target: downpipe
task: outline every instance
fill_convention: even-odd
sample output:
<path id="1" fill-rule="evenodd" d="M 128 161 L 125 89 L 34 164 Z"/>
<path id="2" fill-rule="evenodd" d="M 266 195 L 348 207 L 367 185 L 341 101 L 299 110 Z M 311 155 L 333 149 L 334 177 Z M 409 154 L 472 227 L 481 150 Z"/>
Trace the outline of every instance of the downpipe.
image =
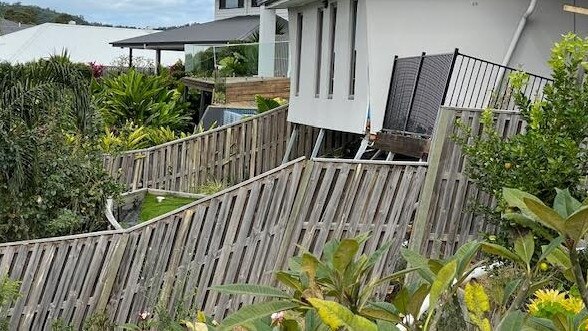
<path id="1" fill-rule="evenodd" d="M 534 12 L 537 6 L 538 0 L 531 0 L 528 7 L 526 11 L 521 18 L 505 55 L 502 62 L 502 66 L 508 66 L 511 60 L 512 56 L 518 45 L 521 36 L 525 28 L 529 18 Z M 501 69 L 499 73 L 498 79 L 496 81 L 497 86 L 495 88 L 501 84 L 504 76 L 505 70 Z"/>

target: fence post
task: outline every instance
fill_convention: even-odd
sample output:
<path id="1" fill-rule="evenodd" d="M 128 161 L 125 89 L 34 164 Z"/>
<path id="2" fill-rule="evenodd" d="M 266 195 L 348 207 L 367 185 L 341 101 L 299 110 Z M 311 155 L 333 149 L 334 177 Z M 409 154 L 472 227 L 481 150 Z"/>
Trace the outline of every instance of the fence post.
<path id="1" fill-rule="evenodd" d="M 454 109 L 448 108 L 441 108 L 438 119 L 435 132 L 432 138 L 428 162 L 428 169 L 419 200 L 418 207 L 413 225 L 408 248 L 416 252 L 421 252 L 423 245 L 428 239 L 429 233 L 429 229 L 426 225 L 431 210 L 434 209 L 433 203 L 435 202 L 438 188 L 437 181 L 442 170 L 440 166 L 443 149 L 446 139 L 448 138 L 450 125 L 455 113 Z"/>
<path id="2" fill-rule="evenodd" d="M 274 270 L 282 269 L 287 263 L 288 258 L 287 254 L 289 249 L 292 245 L 293 231 L 295 229 L 305 196 L 306 191 L 309 185 L 315 161 L 309 160 L 306 162 L 304 171 L 300 180 L 300 186 L 298 191 L 290 214 L 288 218 L 286 226 L 284 230 L 284 235 L 280 244 L 275 266 Z"/>
<path id="3" fill-rule="evenodd" d="M 129 233 L 123 232 L 117 242 L 113 255 L 111 259 L 108 263 L 106 267 L 106 271 L 104 279 L 104 284 L 101 292 L 98 298 L 95 312 L 99 313 L 104 312 L 107 306 L 118 272 L 120 266 L 123 259 L 124 253 L 126 249 L 129 238 Z"/>

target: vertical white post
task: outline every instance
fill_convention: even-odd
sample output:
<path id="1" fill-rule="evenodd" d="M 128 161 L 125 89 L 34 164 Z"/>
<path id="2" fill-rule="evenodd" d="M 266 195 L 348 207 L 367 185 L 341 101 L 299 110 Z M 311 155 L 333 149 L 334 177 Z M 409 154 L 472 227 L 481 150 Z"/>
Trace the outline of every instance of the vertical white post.
<path id="1" fill-rule="evenodd" d="M 259 46 L 258 65 L 258 75 L 261 77 L 274 77 L 275 73 L 275 52 L 276 30 L 276 13 L 275 9 L 269 9 L 263 4 L 260 8 Z"/>

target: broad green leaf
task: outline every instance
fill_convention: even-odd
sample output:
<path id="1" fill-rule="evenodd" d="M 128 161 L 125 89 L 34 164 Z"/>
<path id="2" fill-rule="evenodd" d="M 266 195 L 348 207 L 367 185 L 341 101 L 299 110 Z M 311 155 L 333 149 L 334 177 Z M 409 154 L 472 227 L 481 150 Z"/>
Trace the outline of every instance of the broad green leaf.
<path id="1" fill-rule="evenodd" d="M 518 255 L 514 253 L 502 246 L 495 244 L 484 242 L 481 247 L 484 252 L 502 257 L 512 261 L 516 263 L 523 264 L 524 262 Z"/>
<path id="2" fill-rule="evenodd" d="M 239 294 L 259 296 L 272 297 L 279 298 L 283 298 L 287 299 L 291 297 L 289 294 L 278 289 L 271 287 L 262 285 L 244 284 L 228 284 L 222 285 L 213 286 L 209 289 L 223 293 L 230 294 Z"/>
<path id="3" fill-rule="evenodd" d="M 458 263 L 456 272 L 456 276 L 460 276 L 470 264 L 472 260 L 478 252 L 480 248 L 481 243 L 477 241 L 473 241 L 465 244 L 460 247 L 456 252 L 451 259 L 455 259 Z"/>
<path id="4" fill-rule="evenodd" d="M 345 272 L 345 269 L 353 260 L 359 248 L 359 245 L 357 241 L 353 239 L 343 239 L 340 243 L 335 252 L 333 258 L 333 267 L 341 273 Z"/>
<path id="5" fill-rule="evenodd" d="M 538 202 L 542 201 L 533 195 L 523 191 L 517 189 L 507 188 L 503 188 L 502 192 L 503 194 L 503 198 L 507 203 L 511 207 L 515 207 L 522 211 L 525 214 L 533 216 L 531 212 L 524 201 L 525 198 L 537 201 Z"/>
<path id="6" fill-rule="evenodd" d="M 581 203 L 577 199 L 573 198 L 568 189 L 562 190 L 556 188 L 557 195 L 554 200 L 553 208 L 563 219 L 567 218 L 577 210 L 581 207 Z"/>
<path id="7" fill-rule="evenodd" d="M 323 248 L 323 259 L 330 268 L 333 268 L 333 258 L 338 246 L 339 246 L 340 241 L 336 239 L 332 239 L 325 244 Z"/>
<path id="8" fill-rule="evenodd" d="M 523 326 L 525 320 L 526 314 L 520 311 L 515 311 L 510 313 L 503 317 L 496 330 L 497 331 L 508 331 L 521 330 Z"/>
<path id="9" fill-rule="evenodd" d="M 550 282 L 550 279 L 545 279 L 532 283 L 529 287 L 529 293 L 533 293 L 537 291 L 538 290 L 545 288 Z"/>
<path id="10" fill-rule="evenodd" d="M 548 255 L 549 255 L 556 249 L 561 246 L 564 241 L 565 241 L 565 237 L 563 236 L 559 236 L 553 240 L 547 245 L 543 245 L 542 248 L 542 255 L 539 257 L 538 262 L 540 262 L 546 259 Z"/>
<path id="11" fill-rule="evenodd" d="M 510 299 L 510 298 L 515 292 L 521 282 L 521 279 L 514 279 L 516 280 L 509 281 L 505 286 L 504 291 L 504 295 L 502 299 L 502 304 L 505 305 Z"/>
<path id="12" fill-rule="evenodd" d="M 531 232 L 527 234 L 516 239 L 514 243 L 514 251 L 527 266 L 528 267 L 533 256 L 534 252 L 534 241 L 533 234 Z"/>
<path id="13" fill-rule="evenodd" d="M 431 309 L 436 306 L 437 303 L 442 294 L 451 286 L 454 279 L 457 267 L 457 261 L 453 260 L 448 263 L 439 271 L 435 280 L 432 284 L 429 295 L 429 300 Z"/>
<path id="14" fill-rule="evenodd" d="M 405 315 L 419 316 L 424 301 L 429 293 L 430 289 L 430 284 L 421 284 L 415 291 L 410 294 L 409 302 L 407 304 L 405 310 Z"/>
<path id="15" fill-rule="evenodd" d="M 525 322 L 525 325 L 523 326 L 522 331 L 551 331 L 555 330 L 555 326 L 554 326 L 553 322 L 547 319 L 534 317 L 530 316 Z"/>
<path id="16" fill-rule="evenodd" d="M 535 234 L 549 240 L 553 239 L 552 233 L 545 227 L 538 223 L 535 219 L 525 215 L 518 213 L 504 213 L 502 216 L 503 219 L 510 221 L 522 226 L 530 229 Z"/>
<path id="17" fill-rule="evenodd" d="M 523 200 L 529 210 L 534 216 L 535 219 L 540 223 L 545 226 L 555 230 L 561 234 L 568 234 L 566 231 L 564 219 L 560 216 L 552 209 L 548 207 L 541 202 L 533 199 L 523 198 Z"/>
<path id="18" fill-rule="evenodd" d="M 355 314 L 345 307 L 333 301 L 329 301 L 313 298 L 309 298 L 308 300 L 312 306 L 316 309 L 322 321 L 334 330 L 338 330 L 342 328 L 346 328 L 350 331 L 377 331 L 377 326 L 369 320 L 361 316 Z"/>
<path id="19" fill-rule="evenodd" d="M 585 235 L 588 230 L 588 206 L 584 206 L 569 216 L 569 217 L 565 222 L 565 228 L 567 232 L 569 237 L 573 239 L 577 242 Z"/>
<path id="20" fill-rule="evenodd" d="M 428 259 L 417 253 L 408 249 L 401 249 L 401 254 L 407 262 L 408 267 L 412 267 L 419 268 L 418 272 L 421 277 L 426 281 L 431 284 L 434 280 L 436 276 L 430 269 L 428 265 Z"/>
<path id="21" fill-rule="evenodd" d="M 387 310 L 383 309 L 373 306 L 368 306 L 360 311 L 359 314 L 365 317 L 375 320 L 384 320 L 397 323 L 402 321 L 401 317 Z"/>
<path id="22" fill-rule="evenodd" d="M 400 331 L 400 329 L 393 323 L 386 321 L 382 320 L 378 320 L 377 323 L 378 331 Z"/>
<path id="23" fill-rule="evenodd" d="M 412 297 L 410 292 L 408 286 L 403 286 L 401 290 L 398 293 L 393 299 L 392 303 L 397 309 L 397 310 L 405 315 L 409 312 L 408 307 L 408 306 L 411 301 Z"/>
<path id="24" fill-rule="evenodd" d="M 286 286 L 296 291 L 298 291 L 302 292 L 304 289 L 300 281 L 296 277 L 286 272 L 280 271 L 275 274 L 276 279 L 281 283 Z"/>
<path id="25" fill-rule="evenodd" d="M 287 301 L 272 301 L 243 306 L 241 309 L 225 318 L 219 326 L 219 330 L 231 330 L 233 328 L 241 325 L 272 314 L 273 313 L 281 311 L 288 310 L 299 307 L 298 303 Z"/>
<path id="26" fill-rule="evenodd" d="M 306 273 L 311 280 L 314 281 L 316 274 L 317 268 L 320 263 L 318 259 L 313 255 L 309 253 L 304 253 L 301 258 L 301 266 L 300 268 L 301 272 Z"/>
<path id="27" fill-rule="evenodd" d="M 437 274 L 447 261 L 445 261 L 437 259 L 429 259 L 428 262 L 428 266 L 431 271 L 435 274 Z"/>

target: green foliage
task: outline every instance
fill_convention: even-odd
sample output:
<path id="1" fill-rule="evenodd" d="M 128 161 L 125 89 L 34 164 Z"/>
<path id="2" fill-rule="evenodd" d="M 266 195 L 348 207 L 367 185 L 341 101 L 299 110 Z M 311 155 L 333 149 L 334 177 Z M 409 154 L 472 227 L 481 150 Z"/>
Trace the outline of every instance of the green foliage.
<path id="1" fill-rule="evenodd" d="M 181 89 L 171 88 L 173 83 L 168 76 L 158 75 L 145 75 L 133 69 L 127 72 L 116 76 L 109 76 L 93 83 L 94 97 L 94 102 L 100 111 L 108 128 L 123 127 L 128 120 L 140 126 L 151 127 L 168 127 L 174 130 L 182 130 L 187 128 L 190 118 L 187 114 L 188 104 L 183 101 Z"/>
<path id="2" fill-rule="evenodd" d="M 0 316 L 5 316 L 8 314 L 8 310 L 11 306 L 13 302 L 17 300 L 20 295 L 19 289 L 20 291 L 21 282 L 12 280 L 7 276 L 5 275 L 0 278 Z M 5 318 L 0 318 L 0 330 L 9 330 L 9 319 Z"/>
<path id="3" fill-rule="evenodd" d="M 19 2 L 13 3 L 0 2 L 0 17 L 4 17 L 6 19 L 25 24 L 40 24 L 53 22 L 62 23 L 66 23 L 72 20 L 76 21 L 79 24 L 88 24 L 88 22 L 82 17 L 59 12 L 53 10 L 48 8 L 42 8 L 38 6 L 25 5 Z M 63 21 L 66 16 L 70 20 Z"/>
<path id="4" fill-rule="evenodd" d="M 359 248 L 368 238 L 367 233 L 351 239 L 333 240 L 326 244 L 320 258 L 308 252 L 303 252 L 299 257 L 291 259 L 289 270 L 276 272 L 276 279 L 289 290 L 289 293 L 271 287 L 239 284 L 215 286 L 211 289 L 229 294 L 244 294 L 275 298 L 275 300 L 247 306 L 225 319 L 220 326 L 221 330 L 232 328 L 280 311 L 288 310 L 297 316 L 283 314 L 273 318 L 275 323 L 290 323 L 304 326 L 306 330 L 318 330 L 326 325 L 332 329 L 347 328 L 351 330 L 377 330 L 377 324 L 384 324 L 390 326 L 402 320 L 395 308 L 389 303 L 371 301 L 376 288 L 389 283 L 416 269 L 407 269 L 379 279 L 367 279 L 378 260 L 390 249 L 390 243 L 384 245 L 371 255 L 362 255 L 358 257 Z"/>
<path id="5" fill-rule="evenodd" d="M 286 100 L 279 98 L 266 98 L 260 95 L 255 95 L 255 99 L 257 106 L 257 113 L 263 113 L 276 108 L 283 105 L 287 103 L 287 100 Z"/>
<path id="6" fill-rule="evenodd" d="M 491 110 L 486 110 L 481 117 L 482 129 L 481 135 L 477 135 L 462 122 L 458 124 L 462 130 L 456 139 L 467 157 L 467 174 L 482 191 L 492 194 L 500 200 L 502 196 L 502 187 L 514 187 L 535 195 L 542 201 L 553 202 L 555 196 L 553 187 L 570 187 L 573 193 L 578 194 L 582 191 L 580 187 L 586 168 L 586 155 L 583 143 L 588 136 L 588 109 L 585 105 L 588 100 L 588 80 L 582 75 L 588 55 L 588 40 L 569 33 L 560 42 L 555 44 L 549 63 L 553 71 L 553 83 L 544 87 L 544 100 L 529 100 L 523 94 L 528 78 L 526 74 L 516 73 L 510 77 L 513 96 L 524 120 L 528 123 L 526 131 L 506 139 L 494 129 L 495 119 Z M 500 222 L 504 236 L 509 236 L 512 226 L 527 227 L 533 226 L 516 218 L 512 218 L 507 221 Z M 486 210 L 486 217 L 499 221 L 498 214 L 493 211 Z M 534 231 L 542 231 L 535 225 Z M 549 235 L 543 231 L 542 236 Z"/>
<path id="7" fill-rule="evenodd" d="M 106 198 L 118 192 L 118 187 L 102 168 L 102 156 L 96 145 L 100 124 L 99 115 L 90 104 L 90 73 L 87 67 L 71 63 L 65 55 L 22 65 L 0 64 L 0 90 L 2 94 L 0 101 L 0 241 L 9 241 L 75 233 L 105 229 L 108 223 L 104 216 L 103 209 Z"/>

